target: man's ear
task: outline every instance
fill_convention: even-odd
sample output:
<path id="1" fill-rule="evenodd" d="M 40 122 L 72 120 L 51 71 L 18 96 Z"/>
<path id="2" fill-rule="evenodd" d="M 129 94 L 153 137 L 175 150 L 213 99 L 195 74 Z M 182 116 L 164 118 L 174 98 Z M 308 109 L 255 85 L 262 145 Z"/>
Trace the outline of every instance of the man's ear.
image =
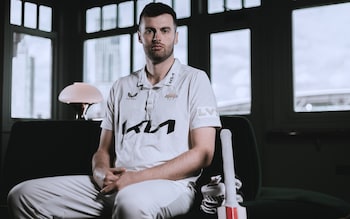
<path id="1" fill-rule="evenodd" d="M 176 31 L 175 36 L 174 44 L 177 44 L 178 42 L 178 31 Z"/>
<path id="2" fill-rule="evenodd" d="M 141 35 L 140 31 L 137 31 L 138 35 L 138 40 L 142 45 Z"/>

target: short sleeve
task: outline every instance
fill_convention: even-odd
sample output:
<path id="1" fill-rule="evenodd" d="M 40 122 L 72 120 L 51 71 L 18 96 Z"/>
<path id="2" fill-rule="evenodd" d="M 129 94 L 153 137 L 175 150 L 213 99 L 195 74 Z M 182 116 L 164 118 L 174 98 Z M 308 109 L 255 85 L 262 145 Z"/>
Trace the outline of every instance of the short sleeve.
<path id="1" fill-rule="evenodd" d="M 217 111 L 217 105 L 215 96 L 209 79 L 205 72 L 201 71 L 197 71 L 194 75 L 191 81 L 189 94 L 190 96 L 190 104 L 191 120 L 190 129 L 209 126 L 218 128 L 221 127 L 220 117 Z"/>

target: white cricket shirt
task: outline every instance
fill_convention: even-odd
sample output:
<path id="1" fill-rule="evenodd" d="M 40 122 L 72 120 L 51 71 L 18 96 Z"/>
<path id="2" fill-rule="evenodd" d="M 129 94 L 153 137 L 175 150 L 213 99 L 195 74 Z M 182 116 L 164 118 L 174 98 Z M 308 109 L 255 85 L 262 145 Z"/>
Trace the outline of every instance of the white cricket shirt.
<path id="1" fill-rule="evenodd" d="M 116 167 L 124 167 L 129 170 L 138 170 L 158 165 L 171 159 L 190 149 L 189 131 L 196 128 L 209 126 L 220 127 L 221 125 L 219 116 L 216 110 L 216 102 L 209 79 L 205 72 L 186 65 L 182 65 L 176 58 L 174 63 L 164 79 L 155 85 L 151 85 L 147 78 L 145 70 L 142 69 L 118 80 L 114 84 L 111 89 L 107 104 L 106 115 L 101 125 L 103 129 L 114 130 L 115 134 Z"/>

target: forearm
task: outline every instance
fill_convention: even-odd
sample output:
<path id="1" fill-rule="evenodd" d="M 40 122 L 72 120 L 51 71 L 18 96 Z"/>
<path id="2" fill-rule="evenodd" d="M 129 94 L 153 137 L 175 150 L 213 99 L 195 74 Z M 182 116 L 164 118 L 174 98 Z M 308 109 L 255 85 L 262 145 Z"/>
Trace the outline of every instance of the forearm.
<path id="1" fill-rule="evenodd" d="M 195 151 L 188 151 L 174 159 L 166 162 L 166 163 L 153 167 L 138 171 L 126 171 L 120 170 L 113 183 L 105 187 L 101 185 L 102 190 L 100 191 L 103 193 L 108 193 L 112 191 L 119 191 L 125 187 L 132 184 L 149 180 L 161 179 L 176 180 L 182 179 L 194 175 L 202 166 L 201 158 L 197 155 Z"/>
<path id="2" fill-rule="evenodd" d="M 113 191 L 119 191 L 125 187 L 132 184 L 148 180 L 160 179 L 177 180 L 192 176 L 199 172 L 201 168 L 208 166 L 211 162 L 214 153 L 215 143 L 215 128 L 201 128 L 191 131 L 191 149 L 176 157 L 162 164 L 149 168 L 138 171 L 126 171 L 122 169 L 118 170 L 115 180 L 112 184 L 110 184 L 103 188 L 102 192 L 107 193 Z M 119 167 L 115 169 L 121 168 Z"/>
<path id="3" fill-rule="evenodd" d="M 97 168 L 108 168 L 110 167 L 111 155 L 110 156 L 111 147 L 113 147 L 113 143 L 112 145 L 113 139 L 113 131 L 104 129 L 102 129 L 101 133 L 99 146 L 97 150 L 93 156 L 92 161 L 92 168 L 93 170 Z"/>
<path id="4" fill-rule="evenodd" d="M 109 159 L 109 155 L 103 152 L 104 151 L 97 150 L 93 156 L 92 161 L 92 169 L 93 177 L 95 181 L 100 187 L 101 188 L 103 188 L 104 182 L 105 177 L 109 167 L 109 162 L 107 162 Z"/>
<path id="5" fill-rule="evenodd" d="M 173 159 L 168 161 L 163 164 L 142 170 L 138 171 L 127 171 L 121 174 L 120 178 L 116 182 L 115 186 L 116 190 L 120 190 L 125 187 L 132 184 L 148 180 L 163 179 L 174 180 L 178 180 L 193 176 L 202 168 L 206 166 L 207 162 L 203 158 L 195 149 L 188 151 Z"/>
<path id="6" fill-rule="evenodd" d="M 192 149 L 171 160 L 170 160 L 163 164 L 150 168 L 140 171 L 139 175 L 141 180 L 152 179 L 162 179 L 177 180 L 185 178 L 192 176 L 196 174 L 203 168 L 207 166 L 207 156 L 205 152 L 199 151 L 195 149 Z"/>
<path id="7" fill-rule="evenodd" d="M 100 150 L 97 150 L 94 154 L 92 160 L 92 170 L 93 170 L 97 168 L 109 168 L 110 166 L 110 155 L 104 151 Z"/>
<path id="8" fill-rule="evenodd" d="M 102 129 L 100 138 L 100 142 L 98 150 L 94 153 L 92 160 L 92 167 L 93 177 L 96 182 L 101 188 L 103 187 L 105 183 L 106 175 L 110 174 L 114 174 L 111 171 L 111 161 L 110 163 L 111 156 L 109 153 L 112 146 L 113 136 L 113 132 L 109 130 L 106 130 Z"/>
<path id="9" fill-rule="evenodd" d="M 216 129 L 209 127 L 201 128 L 190 131 L 190 137 L 192 148 L 188 151 L 173 159 L 163 164 L 153 168 L 145 170 L 144 171 L 145 176 L 159 178 L 174 180 L 182 179 L 187 177 L 192 176 L 197 173 L 200 169 L 210 165 L 211 162 L 214 155 L 215 145 L 215 141 Z"/>
<path id="10" fill-rule="evenodd" d="M 215 128 L 202 128 L 192 132 L 191 136 L 191 140 L 193 147 L 188 151 L 182 154 L 177 157 L 162 164 L 154 167 L 145 169 L 132 174 L 131 179 L 136 182 L 147 180 L 156 179 L 163 179 L 176 180 L 181 179 L 195 175 L 200 169 L 210 165 L 211 161 L 213 157 L 215 146 Z"/>

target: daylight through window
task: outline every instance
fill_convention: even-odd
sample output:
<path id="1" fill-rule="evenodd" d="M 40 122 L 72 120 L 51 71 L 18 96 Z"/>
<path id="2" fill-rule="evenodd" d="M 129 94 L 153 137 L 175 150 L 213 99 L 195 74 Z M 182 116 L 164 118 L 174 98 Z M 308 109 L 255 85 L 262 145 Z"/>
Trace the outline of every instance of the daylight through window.
<path id="1" fill-rule="evenodd" d="M 350 28 L 348 28 L 350 21 L 350 3 L 344 3 L 318 7 L 295 10 L 293 13 L 293 46 L 294 110 L 298 112 L 335 111 L 350 110 L 350 45 Z"/>
<path id="2" fill-rule="evenodd" d="M 211 34 L 211 52 L 210 50 L 211 58 L 211 80 L 218 104 L 219 113 L 224 115 L 231 114 L 250 114 L 251 108 L 251 70 L 250 38 L 250 29 L 244 29 L 242 30 L 238 30 Z"/>

